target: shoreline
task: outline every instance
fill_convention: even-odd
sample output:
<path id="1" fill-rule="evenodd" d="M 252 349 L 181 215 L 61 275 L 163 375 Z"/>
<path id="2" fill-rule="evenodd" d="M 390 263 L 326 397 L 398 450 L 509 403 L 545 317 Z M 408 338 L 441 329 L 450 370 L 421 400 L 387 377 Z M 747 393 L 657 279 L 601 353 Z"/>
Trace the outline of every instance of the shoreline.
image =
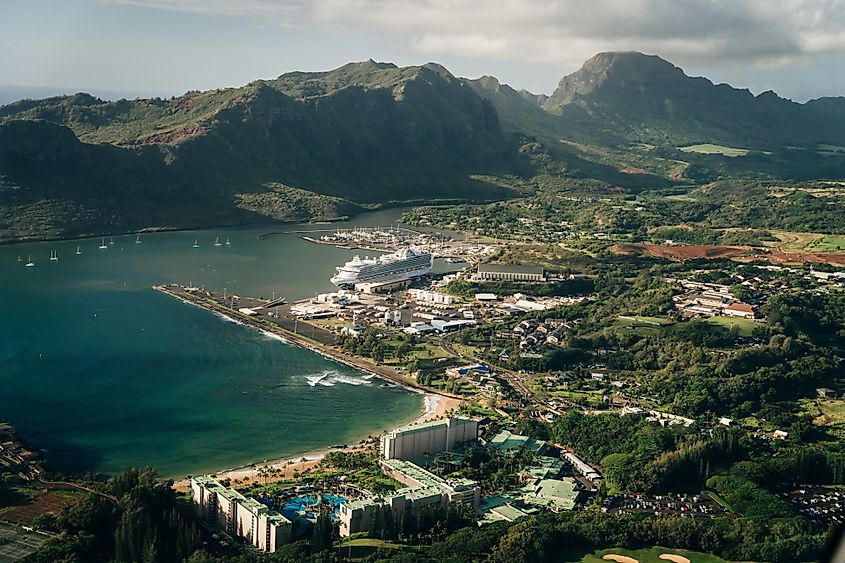
<path id="1" fill-rule="evenodd" d="M 236 467 L 205 473 L 219 480 L 228 479 L 239 486 L 246 486 L 257 482 L 270 483 L 293 478 L 294 471 L 301 473 L 318 465 L 329 452 L 356 452 L 365 451 L 373 445 L 364 437 L 346 448 L 333 448 L 329 447 L 311 450 L 303 453 L 246 464 Z M 442 418 L 451 412 L 456 411 L 460 404 L 460 400 L 433 394 L 424 394 L 423 412 L 407 422 L 396 427 Z M 173 477 L 173 488 L 180 492 L 187 492 L 190 488 L 190 476 Z M 268 470 L 275 470 L 279 472 L 271 475 L 264 474 Z"/>
<path id="2" fill-rule="evenodd" d="M 275 323 L 270 323 L 261 318 L 245 315 L 218 302 L 207 292 L 207 297 L 194 294 L 175 284 L 169 285 L 154 285 L 153 289 L 224 318 L 229 321 L 256 329 L 268 336 L 281 338 L 286 343 L 304 348 L 333 361 L 374 376 L 411 391 L 422 394 L 433 394 L 452 399 L 463 400 L 465 397 L 422 386 L 399 375 L 394 369 L 384 365 L 380 365 L 366 358 L 355 356 L 339 350 L 331 345 L 321 343 L 291 331 Z"/>
<path id="3" fill-rule="evenodd" d="M 387 366 L 370 365 L 370 361 L 361 358 L 343 355 L 328 346 L 291 332 L 276 324 L 270 326 L 252 317 L 243 315 L 213 300 L 210 295 L 206 298 L 186 291 L 178 286 L 157 285 L 152 288 L 187 304 L 203 309 L 228 322 L 233 322 L 257 330 L 266 336 L 280 340 L 288 345 L 299 346 L 330 360 L 374 376 L 409 391 L 423 396 L 423 411 L 400 426 L 437 419 L 457 410 L 465 398 L 425 388 L 407 380 Z M 365 436 L 352 446 L 345 448 L 324 448 L 307 451 L 301 454 L 246 464 L 241 466 L 206 473 L 220 479 L 229 479 L 241 486 L 259 481 L 272 482 L 292 477 L 294 471 L 302 472 L 315 467 L 330 451 L 360 451 L 368 448 L 367 440 Z M 174 477 L 173 487 L 181 492 L 189 489 L 189 477 Z M 265 475 L 266 469 L 275 470 L 273 476 Z"/>

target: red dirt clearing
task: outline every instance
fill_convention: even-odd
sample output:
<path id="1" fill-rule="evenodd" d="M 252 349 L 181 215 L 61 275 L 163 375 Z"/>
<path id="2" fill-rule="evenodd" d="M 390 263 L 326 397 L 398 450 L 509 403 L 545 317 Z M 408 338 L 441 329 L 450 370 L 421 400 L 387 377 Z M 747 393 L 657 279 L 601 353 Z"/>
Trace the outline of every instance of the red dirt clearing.
<path id="1" fill-rule="evenodd" d="M 35 497 L 31 503 L 13 508 L 3 514 L 3 519 L 13 523 L 27 525 L 31 524 L 33 519 L 38 516 L 45 514 L 49 514 L 58 515 L 63 507 L 73 504 L 74 500 L 48 492 L 44 492 Z"/>
<path id="2" fill-rule="evenodd" d="M 792 264 L 809 262 L 845 265 L 845 254 L 823 253 L 789 253 L 736 246 L 698 245 L 688 245 L 668 246 L 644 244 L 620 243 L 612 247 L 613 251 L 620 254 L 648 255 L 681 262 L 692 259 L 736 259 L 761 260 L 781 264 Z"/>

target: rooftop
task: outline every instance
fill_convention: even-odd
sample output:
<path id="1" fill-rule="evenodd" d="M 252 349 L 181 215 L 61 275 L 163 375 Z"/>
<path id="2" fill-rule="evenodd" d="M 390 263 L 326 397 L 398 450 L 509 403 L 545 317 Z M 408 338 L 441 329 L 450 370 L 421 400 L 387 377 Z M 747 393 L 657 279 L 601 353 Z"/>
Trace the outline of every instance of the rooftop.
<path id="1" fill-rule="evenodd" d="M 491 439 L 488 445 L 503 452 L 514 451 L 523 448 L 539 453 L 546 447 L 546 442 L 535 440 L 527 436 L 513 434 L 507 430 L 503 430 Z"/>
<path id="2" fill-rule="evenodd" d="M 544 271 L 543 267 L 539 266 L 530 266 L 506 264 L 478 264 L 478 272 L 495 273 L 505 273 L 532 274 L 543 275 Z"/>
<path id="3" fill-rule="evenodd" d="M 468 422 L 472 420 L 471 418 L 463 416 L 451 416 L 453 417 L 419 423 L 415 423 L 398 428 L 390 432 L 393 434 L 408 432 L 412 432 L 430 429 L 451 424 L 453 419 L 457 422 Z"/>

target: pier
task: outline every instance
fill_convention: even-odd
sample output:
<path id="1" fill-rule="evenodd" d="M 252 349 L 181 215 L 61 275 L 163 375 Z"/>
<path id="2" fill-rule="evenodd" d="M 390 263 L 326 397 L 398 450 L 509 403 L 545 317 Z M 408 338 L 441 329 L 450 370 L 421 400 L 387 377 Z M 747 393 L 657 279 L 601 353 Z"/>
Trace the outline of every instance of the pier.
<path id="1" fill-rule="evenodd" d="M 188 288 L 175 284 L 153 286 L 154 289 L 183 301 L 257 329 L 280 337 L 286 341 L 309 350 L 330 359 L 417 392 L 435 394 L 454 399 L 464 399 L 454 394 L 420 385 L 415 380 L 404 377 L 388 366 L 380 365 L 369 359 L 353 355 L 335 346 L 336 336 L 333 332 L 302 321 L 290 313 L 290 305 L 282 305 L 267 307 L 268 300 L 245 297 L 227 296 L 197 288 Z M 243 312 L 239 309 L 251 309 L 259 314 L 251 315 Z M 271 312 L 275 314 L 278 309 L 278 316 L 266 316 Z"/>

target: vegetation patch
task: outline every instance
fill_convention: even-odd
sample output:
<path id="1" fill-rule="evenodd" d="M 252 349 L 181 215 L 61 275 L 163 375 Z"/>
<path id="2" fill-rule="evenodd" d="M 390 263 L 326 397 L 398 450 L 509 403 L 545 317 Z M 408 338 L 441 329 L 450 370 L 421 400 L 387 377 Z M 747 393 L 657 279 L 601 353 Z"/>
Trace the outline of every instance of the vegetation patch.
<path id="1" fill-rule="evenodd" d="M 746 156 L 750 151 L 750 149 L 739 148 L 707 143 L 679 147 L 679 150 L 686 153 L 695 153 L 713 155 L 711 154 L 716 154 L 728 157 L 737 157 Z"/>

